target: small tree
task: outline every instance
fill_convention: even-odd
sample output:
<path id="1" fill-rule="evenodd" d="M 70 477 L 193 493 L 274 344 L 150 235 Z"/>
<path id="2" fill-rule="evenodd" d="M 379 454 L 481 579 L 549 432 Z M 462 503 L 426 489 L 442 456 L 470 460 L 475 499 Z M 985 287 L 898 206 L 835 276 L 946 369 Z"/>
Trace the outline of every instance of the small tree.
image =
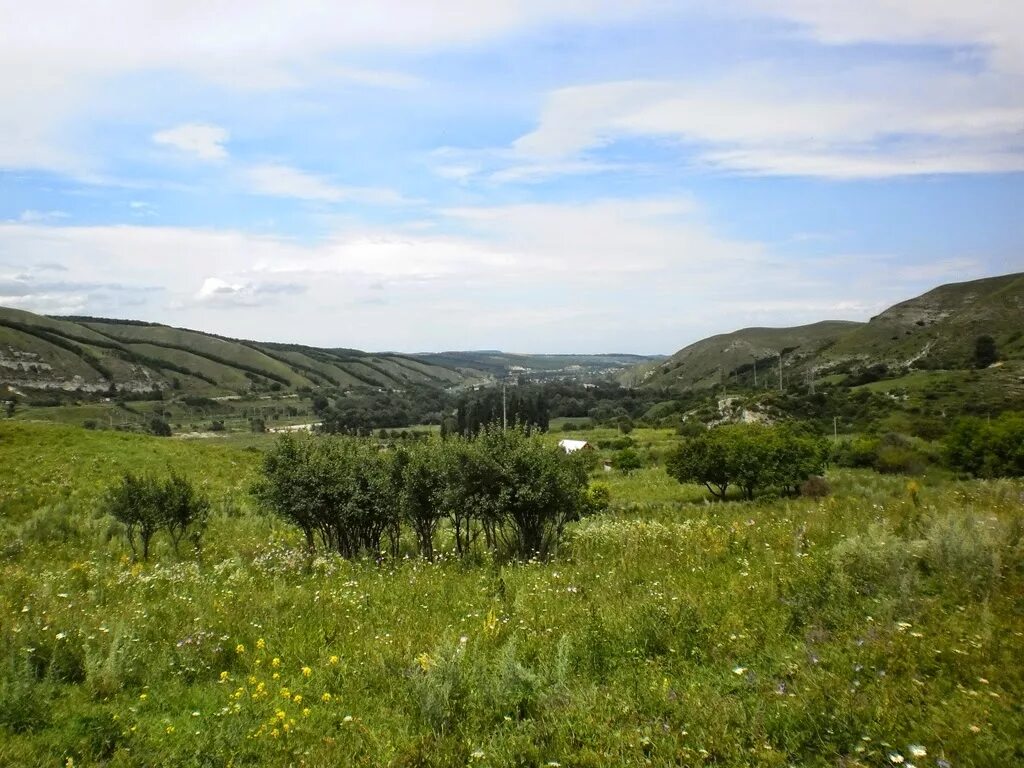
<path id="1" fill-rule="evenodd" d="M 149 421 L 148 428 L 150 433 L 156 436 L 166 437 L 171 436 L 172 432 L 170 425 L 163 418 L 156 416 Z"/>
<path id="2" fill-rule="evenodd" d="M 180 475 L 172 474 L 167 480 L 157 486 L 157 503 L 163 524 L 171 538 L 174 549 L 178 554 L 180 541 L 187 536 L 192 540 L 194 547 L 198 548 L 207 524 L 210 507 L 209 499 L 197 491 L 190 481 Z"/>
<path id="3" fill-rule="evenodd" d="M 138 559 L 140 555 L 143 561 L 148 560 L 152 540 L 163 524 L 161 512 L 157 499 L 159 491 L 155 480 L 149 476 L 139 476 L 127 471 L 119 483 L 108 490 L 106 501 L 107 510 L 123 527 L 134 557 Z"/>
<path id="4" fill-rule="evenodd" d="M 643 467 L 643 463 L 639 454 L 633 448 L 625 448 L 616 452 L 613 457 L 613 466 L 624 474 L 628 474 Z"/>
<path id="5" fill-rule="evenodd" d="M 979 369 L 986 368 L 998 360 L 998 352 L 995 340 L 991 335 L 981 335 L 975 339 L 974 353 L 973 358 L 975 367 Z"/>

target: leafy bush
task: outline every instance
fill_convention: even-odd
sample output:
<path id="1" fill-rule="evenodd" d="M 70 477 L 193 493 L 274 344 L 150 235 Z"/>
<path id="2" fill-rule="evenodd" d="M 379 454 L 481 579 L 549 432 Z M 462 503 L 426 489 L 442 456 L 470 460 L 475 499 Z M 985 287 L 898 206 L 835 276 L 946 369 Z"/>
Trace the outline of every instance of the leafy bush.
<path id="1" fill-rule="evenodd" d="M 169 534 L 176 552 L 181 540 L 188 536 L 198 548 L 210 508 L 209 499 L 198 492 L 188 480 L 176 474 L 162 481 L 150 476 L 138 476 L 128 471 L 107 493 L 106 507 L 109 514 L 121 524 L 134 556 L 148 561 L 152 540 L 161 529 Z"/>
<path id="2" fill-rule="evenodd" d="M 383 534 L 390 536 L 392 553 L 397 554 L 402 524 L 410 526 L 420 555 L 432 559 L 437 522 L 446 517 L 451 523 L 457 555 L 464 556 L 482 535 L 487 549 L 520 557 L 545 556 L 556 546 L 567 523 L 591 512 L 602 501 L 587 494 L 587 470 L 584 463 L 522 429 L 503 430 L 486 426 L 475 439 L 454 436 L 444 441 L 419 441 L 395 451 L 381 451 L 373 444 L 345 438 L 284 436 L 264 458 L 263 476 L 252 489 L 260 505 L 301 528 L 311 550 L 317 541 L 347 557 L 379 553 Z"/>
<path id="3" fill-rule="evenodd" d="M 760 489 L 771 487 L 794 492 L 807 477 L 822 472 L 828 450 L 824 441 L 794 426 L 767 427 L 763 425 L 737 424 L 718 427 L 684 440 L 666 459 L 666 470 L 681 483 L 692 482 L 704 484 L 715 496 L 724 497 L 729 486 L 735 485 L 741 488 L 749 500 Z"/>
<path id="4" fill-rule="evenodd" d="M 614 454 L 612 461 L 614 467 L 625 474 L 628 474 L 643 467 L 643 462 L 639 454 L 633 448 L 624 448 Z"/>
<path id="5" fill-rule="evenodd" d="M 949 466 L 955 470 L 979 477 L 1024 477 L 1024 414 L 1004 413 L 998 418 L 990 421 L 977 418 L 960 419 L 951 431 L 945 443 L 945 455 Z"/>

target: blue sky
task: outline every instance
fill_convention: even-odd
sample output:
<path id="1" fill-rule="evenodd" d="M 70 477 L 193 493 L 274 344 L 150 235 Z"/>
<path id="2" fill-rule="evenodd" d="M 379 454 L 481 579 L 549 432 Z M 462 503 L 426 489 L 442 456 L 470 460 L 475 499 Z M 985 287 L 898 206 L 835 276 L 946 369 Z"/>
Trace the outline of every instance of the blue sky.
<path id="1" fill-rule="evenodd" d="M 937 284 L 1024 270 L 1024 6 L 1016 0 L 729 0 L 718 2 L 466 2 L 192 2 L 18 3 L 0 0 L 5 20 L 0 41 L 0 304 L 53 314 L 87 314 L 151 320 L 242 337 L 402 351 L 487 348 L 540 352 L 670 352 L 703 336 L 750 325 L 787 325 L 834 318 L 861 319 Z"/>

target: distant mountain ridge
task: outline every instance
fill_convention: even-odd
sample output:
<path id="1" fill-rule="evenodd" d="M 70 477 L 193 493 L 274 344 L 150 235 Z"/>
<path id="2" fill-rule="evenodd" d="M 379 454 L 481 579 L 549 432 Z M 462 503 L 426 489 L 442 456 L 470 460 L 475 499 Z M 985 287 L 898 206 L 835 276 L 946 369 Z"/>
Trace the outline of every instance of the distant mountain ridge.
<path id="1" fill-rule="evenodd" d="M 1003 359 L 1024 359 L 1024 272 L 1006 275 L 939 286 L 919 296 L 894 305 L 866 322 L 826 321 L 790 328 L 747 328 L 707 338 L 688 345 L 660 363 L 642 365 L 624 372 L 619 379 L 629 385 L 675 389 L 705 389 L 738 380 L 749 386 L 757 375 L 760 387 L 779 375 L 780 361 L 784 379 L 802 381 L 873 369 L 890 371 L 914 368 L 933 369 L 970 367 L 975 341 L 981 335 L 992 336 Z"/>
<path id="2" fill-rule="evenodd" d="M 366 388 L 393 390 L 412 386 L 461 387 L 484 384 L 506 374 L 520 372 L 542 378 L 585 378 L 614 374 L 637 363 L 656 359 L 635 355 L 510 355 L 496 351 L 411 354 L 366 352 L 345 348 L 318 348 L 305 345 L 242 340 L 150 322 L 81 316 L 52 317 L 0 306 L 0 383 L 14 388 L 107 391 L 112 385 L 121 391 L 177 390 L 187 394 L 210 396 L 266 391 L 289 391 L 302 388 L 331 387 L 344 390 Z"/>

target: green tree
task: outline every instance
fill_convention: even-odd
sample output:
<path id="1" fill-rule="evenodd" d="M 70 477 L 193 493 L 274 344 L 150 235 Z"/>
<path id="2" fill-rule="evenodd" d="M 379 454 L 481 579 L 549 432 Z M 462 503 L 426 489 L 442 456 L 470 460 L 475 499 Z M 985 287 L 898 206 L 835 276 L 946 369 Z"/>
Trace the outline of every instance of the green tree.
<path id="1" fill-rule="evenodd" d="M 624 474 L 628 474 L 643 467 L 643 463 L 639 454 L 632 448 L 625 448 L 616 452 L 613 457 L 613 466 Z"/>
<path id="2" fill-rule="evenodd" d="M 986 368 L 998 360 L 998 352 L 995 340 L 991 335 L 981 335 L 975 339 L 973 360 L 975 367 L 980 369 Z"/>
<path id="3" fill-rule="evenodd" d="M 172 474 L 169 478 L 155 487 L 156 502 L 161 520 L 171 539 L 175 552 L 179 551 L 179 543 L 187 536 L 198 550 L 207 523 L 210 507 L 210 501 L 205 495 L 201 494 L 189 480 L 179 474 Z"/>
<path id="4" fill-rule="evenodd" d="M 109 489 L 106 498 L 106 509 L 123 527 L 134 557 L 148 560 L 152 541 L 164 522 L 158 501 L 159 489 L 156 480 L 149 476 L 139 476 L 127 471 L 123 476 L 120 482 Z"/>
<path id="5" fill-rule="evenodd" d="M 170 424 L 162 418 L 158 416 L 154 416 L 148 423 L 148 429 L 151 434 L 156 436 L 167 437 L 171 436 L 172 432 Z"/>
<path id="6" fill-rule="evenodd" d="M 945 444 L 945 454 L 948 465 L 953 469 L 979 477 L 1024 477 L 1024 414 L 1006 413 L 990 421 L 974 418 L 967 418 L 959 420 L 950 431 Z"/>
<path id="7" fill-rule="evenodd" d="M 716 496 L 723 498 L 730 484 L 740 487 L 748 499 L 752 499 L 757 491 L 771 487 L 794 493 L 803 481 L 823 470 L 827 454 L 827 443 L 807 431 L 790 425 L 775 427 L 753 424 L 737 424 L 717 427 L 684 440 L 666 459 L 666 470 L 680 482 L 702 483 Z"/>

